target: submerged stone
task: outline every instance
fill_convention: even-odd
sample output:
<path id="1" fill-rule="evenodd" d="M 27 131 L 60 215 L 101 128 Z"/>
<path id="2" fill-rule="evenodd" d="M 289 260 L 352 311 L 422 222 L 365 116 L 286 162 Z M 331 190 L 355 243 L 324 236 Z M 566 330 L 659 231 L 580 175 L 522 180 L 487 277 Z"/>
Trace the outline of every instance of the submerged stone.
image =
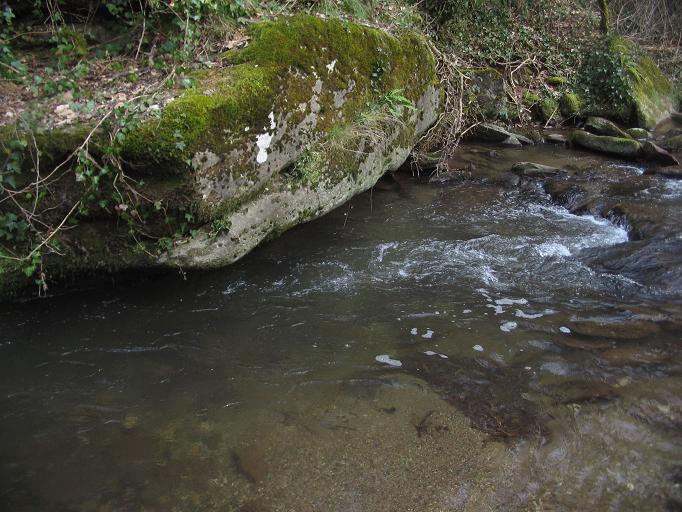
<path id="1" fill-rule="evenodd" d="M 564 404 L 592 402 L 600 402 L 612 400 L 617 397 L 617 392 L 613 387 L 603 382 L 595 381 L 572 380 L 562 382 L 556 385 L 548 386 L 545 390 L 550 396 L 554 397 L 557 402 Z"/>
<path id="2" fill-rule="evenodd" d="M 645 320 L 634 320 L 613 318 L 605 319 L 596 318 L 592 319 L 576 320 L 569 323 L 571 329 L 577 334 L 584 336 L 591 337 L 606 338 L 618 340 L 631 340 L 644 338 L 658 334 L 661 330 L 659 326 L 653 322 Z"/>
<path id="3" fill-rule="evenodd" d="M 536 404 L 525 397 L 527 389 L 527 377 L 524 371 L 504 367 L 492 361 L 480 357 L 456 359 L 445 359 L 421 355 L 405 362 L 406 371 L 417 375 L 442 393 L 445 399 L 461 410 L 470 420 L 473 427 L 497 438 L 513 438 L 545 433 L 547 419 Z M 473 350 L 478 350 L 476 345 Z"/>
<path id="4" fill-rule="evenodd" d="M 518 162 L 512 165 L 512 172 L 526 177 L 535 178 L 542 178 L 556 175 L 565 171 L 558 168 L 531 162 Z"/>
<path id="5" fill-rule="evenodd" d="M 258 483 L 265 480 L 270 470 L 265 454 L 261 448 L 256 444 L 253 444 L 236 448 L 232 453 L 233 461 L 238 472 L 246 479 L 253 483 Z"/>
<path id="6" fill-rule="evenodd" d="M 568 140 L 568 139 L 565 135 L 556 133 L 551 133 L 545 136 L 545 138 L 547 142 L 555 143 L 560 144 L 565 144 Z"/>
<path id="7" fill-rule="evenodd" d="M 628 345 L 626 346 L 620 346 L 603 352 L 598 356 L 609 365 L 620 367 L 623 366 L 640 366 L 664 363 L 670 359 L 670 356 L 659 350 L 649 348 L 645 346 L 637 345 Z"/>

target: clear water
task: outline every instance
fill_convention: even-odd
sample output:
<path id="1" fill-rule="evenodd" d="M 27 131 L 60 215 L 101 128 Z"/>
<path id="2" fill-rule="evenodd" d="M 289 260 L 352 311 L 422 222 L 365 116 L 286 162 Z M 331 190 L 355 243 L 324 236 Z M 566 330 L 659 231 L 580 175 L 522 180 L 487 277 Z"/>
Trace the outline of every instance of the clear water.
<path id="1" fill-rule="evenodd" d="M 423 185 L 404 175 L 361 196 L 322 219 L 297 228 L 226 269 L 166 278 L 5 307 L 0 311 L 0 506 L 3 510 L 166 511 L 170 510 L 421 511 L 460 510 L 662 510 L 677 503 L 682 459 L 679 301 L 675 297 L 646 299 L 647 290 L 632 279 L 594 271 L 581 260 L 581 250 L 626 242 L 626 231 L 602 219 L 575 216 L 554 205 L 538 189 L 513 190 L 469 184 Z M 538 408 L 544 431 L 535 435 L 496 436 L 477 427 L 476 407 L 462 402 L 479 400 L 486 411 L 509 393 Z M 580 336 L 566 328 L 574 321 L 597 317 L 615 324 L 643 319 L 656 327 L 643 339 Z M 607 383 L 615 396 L 590 400 L 565 396 L 596 383 Z M 468 370 L 487 361 L 512 379 L 499 381 Z M 420 370 L 423 360 L 439 375 L 438 380 Z M 398 367 L 376 361 L 381 354 L 403 364 Z M 466 398 L 456 397 L 459 385 L 466 387 Z M 675 194 L 675 184 L 661 188 Z M 448 374 L 457 377 L 448 389 Z"/>

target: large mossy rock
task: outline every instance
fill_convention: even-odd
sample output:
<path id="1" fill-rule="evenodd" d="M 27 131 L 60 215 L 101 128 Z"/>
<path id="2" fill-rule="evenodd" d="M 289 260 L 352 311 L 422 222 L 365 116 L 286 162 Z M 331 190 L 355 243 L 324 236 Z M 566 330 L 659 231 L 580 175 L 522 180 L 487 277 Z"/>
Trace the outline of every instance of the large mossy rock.
<path id="1" fill-rule="evenodd" d="M 392 91 L 399 91 L 419 107 L 419 113 L 435 109 L 435 61 L 425 41 L 419 36 L 407 33 L 397 39 L 379 30 L 337 20 L 327 20 L 305 15 L 254 24 L 249 31 L 253 41 L 244 49 L 225 55 L 225 67 L 205 72 L 197 87 L 169 105 L 158 120 L 151 121 L 128 137 L 124 154 L 126 160 L 140 172 L 161 173 L 192 177 L 200 193 L 199 201 L 210 216 L 230 208 L 263 187 L 275 174 L 295 162 L 310 145 L 341 125 L 351 123 L 370 103 L 379 101 Z M 434 122 L 430 116 L 420 124 Z"/>
<path id="2" fill-rule="evenodd" d="M 621 138 L 631 138 L 631 136 L 618 127 L 616 124 L 604 118 L 593 116 L 587 117 L 584 127 L 589 131 L 598 135 L 603 135 Z"/>
<path id="3" fill-rule="evenodd" d="M 197 84 L 129 134 L 122 145 L 127 174 L 146 183 L 142 190 L 154 203 L 161 202 L 172 214 L 192 219 L 191 235 L 176 236 L 160 253 L 154 241 L 130 240 L 115 218 L 104 219 L 105 211 L 80 220 L 78 229 L 67 231 L 61 244 L 66 256 L 48 255 L 44 262 L 48 281 L 88 281 L 92 276 L 133 269 L 218 267 L 236 261 L 262 242 L 297 224 L 316 218 L 373 186 L 385 172 L 398 168 L 406 159 L 417 140 L 435 122 L 442 107 L 434 57 L 424 38 L 408 31 L 397 36 L 349 22 L 300 15 L 252 24 L 248 47 L 225 54 L 222 66 L 198 73 Z M 24 284 L 32 284 L 34 277 L 22 278 L 18 265 L 0 265 L 0 298 L 12 295 Z M 60 133 L 48 133 L 45 140 L 65 140 Z M 70 150 L 64 147 L 53 152 L 57 161 Z"/>
<path id="4" fill-rule="evenodd" d="M 640 47 L 620 36 L 612 36 L 605 40 L 598 42 L 594 49 L 587 55 L 579 74 L 579 79 L 590 101 L 589 111 L 593 114 L 612 118 L 633 126 L 650 129 L 662 120 L 669 116 L 673 108 L 674 99 L 673 88 L 670 82 L 648 55 Z"/>
<path id="5" fill-rule="evenodd" d="M 634 139 L 595 135 L 586 131 L 576 130 L 571 133 L 570 139 L 573 144 L 593 151 L 622 157 L 623 158 L 634 159 L 642 155 L 642 145 Z"/>

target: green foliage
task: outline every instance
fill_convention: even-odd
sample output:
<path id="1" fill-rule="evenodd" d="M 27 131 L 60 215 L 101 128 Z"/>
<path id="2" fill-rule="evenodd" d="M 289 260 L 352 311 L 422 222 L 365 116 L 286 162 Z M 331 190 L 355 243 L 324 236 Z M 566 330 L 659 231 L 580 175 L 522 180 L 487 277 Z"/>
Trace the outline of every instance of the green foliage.
<path id="1" fill-rule="evenodd" d="M 630 89 L 628 73 L 623 64 L 623 58 L 621 54 L 612 50 L 609 45 L 603 43 L 596 46 L 588 53 L 579 70 L 577 79 L 583 93 L 593 107 L 609 109 L 622 119 L 629 118 L 630 106 L 633 100 Z"/>
<path id="2" fill-rule="evenodd" d="M 14 212 L 8 212 L 0 215 L 0 240 L 4 239 L 7 242 L 21 242 L 25 241 L 29 230 L 29 225 L 25 220 L 20 218 Z"/>
<path id="3" fill-rule="evenodd" d="M 231 225 L 231 221 L 228 215 L 223 217 L 219 217 L 213 220 L 211 224 L 211 229 L 208 235 L 213 238 L 223 233 L 229 232 Z"/>
<path id="4" fill-rule="evenodd" d="M 448 51 L 464 61 L 469 65 L 498 67 L 526 61 L 539 64 L 553 75 L 563 74 L 576 64 L 584 38 L 584 32 L 590 28 L 582 20 L 576 19 L 577 13 L 573 3 L 559 0 L 427 0 L 425 4 L 428 11 L 438 19 L 437 35 Z M 560 19 L 569 19 L 572 23 L 558 24 Z"/>
<path id="5" fill-rule="evenodd" d="M 13 23 L 15 16 L 11 8 L 5 5 L 0 13 L 0 77 L 11 79 L 17 79 L 27 72 L 27 67 L 16 55 L 11 42 L 14 35 L 14 30 Z"/>
<path id="6" fill-rule="evenodd" d="M 21 172 L 24 159 L 25 151 L 29 143 L 25 138 L 15 135 L 4 144 L 5 159 L 4 164 L 0 172 L 0 191 L 7 187 L 17 187 L 17 180 Z"/>
<path id="7" fill-rule="evenodd" d="M 324 177 L 324 171 L 327 165 L 326 158 L 323 152 L 319 150 L 308 148 L 302 154 L 289 172 L 289 176 L 293 179 L 307 186 L 316 187 L 320 184 Z"/>
<path id="8" fill-rule="evenodd" d="M 51 39 L 56 48 L 55 52 L 58 62 L 61 66 L 65 66 L 81 59 L 87 55 L 88 48 L 84 35 L 64 25 L 60 25 L 54 32 Z"/>
<path id="9" fill-rule="evenodd" d="M 403 108 L 414 111 L 416 108 L 413 102 L 404 96 L 402 89 L 393 89 L 386 93 L 381 99 L 380 104 L 386 108 L 390 114 L 399 117 L 402 113 Z"/>

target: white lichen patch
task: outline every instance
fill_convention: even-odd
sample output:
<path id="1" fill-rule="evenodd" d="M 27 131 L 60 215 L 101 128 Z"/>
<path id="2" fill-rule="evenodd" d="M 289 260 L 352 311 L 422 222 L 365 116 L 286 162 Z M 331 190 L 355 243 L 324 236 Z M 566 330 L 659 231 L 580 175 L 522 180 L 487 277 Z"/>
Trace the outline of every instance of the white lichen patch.
<path id="1" fill-rule="evenodd" d="M 270 146 L 273 136 L 273 135 L 268 132 L 263 133 L 259 135 L 258 134 L 256 143 L 259 150 L 256 159 L 257 163 L 261 164 L 266 162 L 268 157 L 267 150 Z"/>
<path id="2" fill-rule="evenodd" d="M 267 131 L 257 136 L 256 143 L 258 150 L 256 158 L 257 163 L 261 164 L 266 162 L 268 158 L 267 150 L 269 149 L 274 136 L 274 130 L 276 129 L 275 114 L 271 111 L 268 117 L 270 122 L 269 127 L 273 132 Z"/>
<path id="3" fill-rule="evenodd" d="M 328 74 L 331 74 L 334 70 L 335 66 L 337 62 L 337 59 L 334 59 L 333 61 L 326 65 L 327 71 L 328 69 Z"/>

